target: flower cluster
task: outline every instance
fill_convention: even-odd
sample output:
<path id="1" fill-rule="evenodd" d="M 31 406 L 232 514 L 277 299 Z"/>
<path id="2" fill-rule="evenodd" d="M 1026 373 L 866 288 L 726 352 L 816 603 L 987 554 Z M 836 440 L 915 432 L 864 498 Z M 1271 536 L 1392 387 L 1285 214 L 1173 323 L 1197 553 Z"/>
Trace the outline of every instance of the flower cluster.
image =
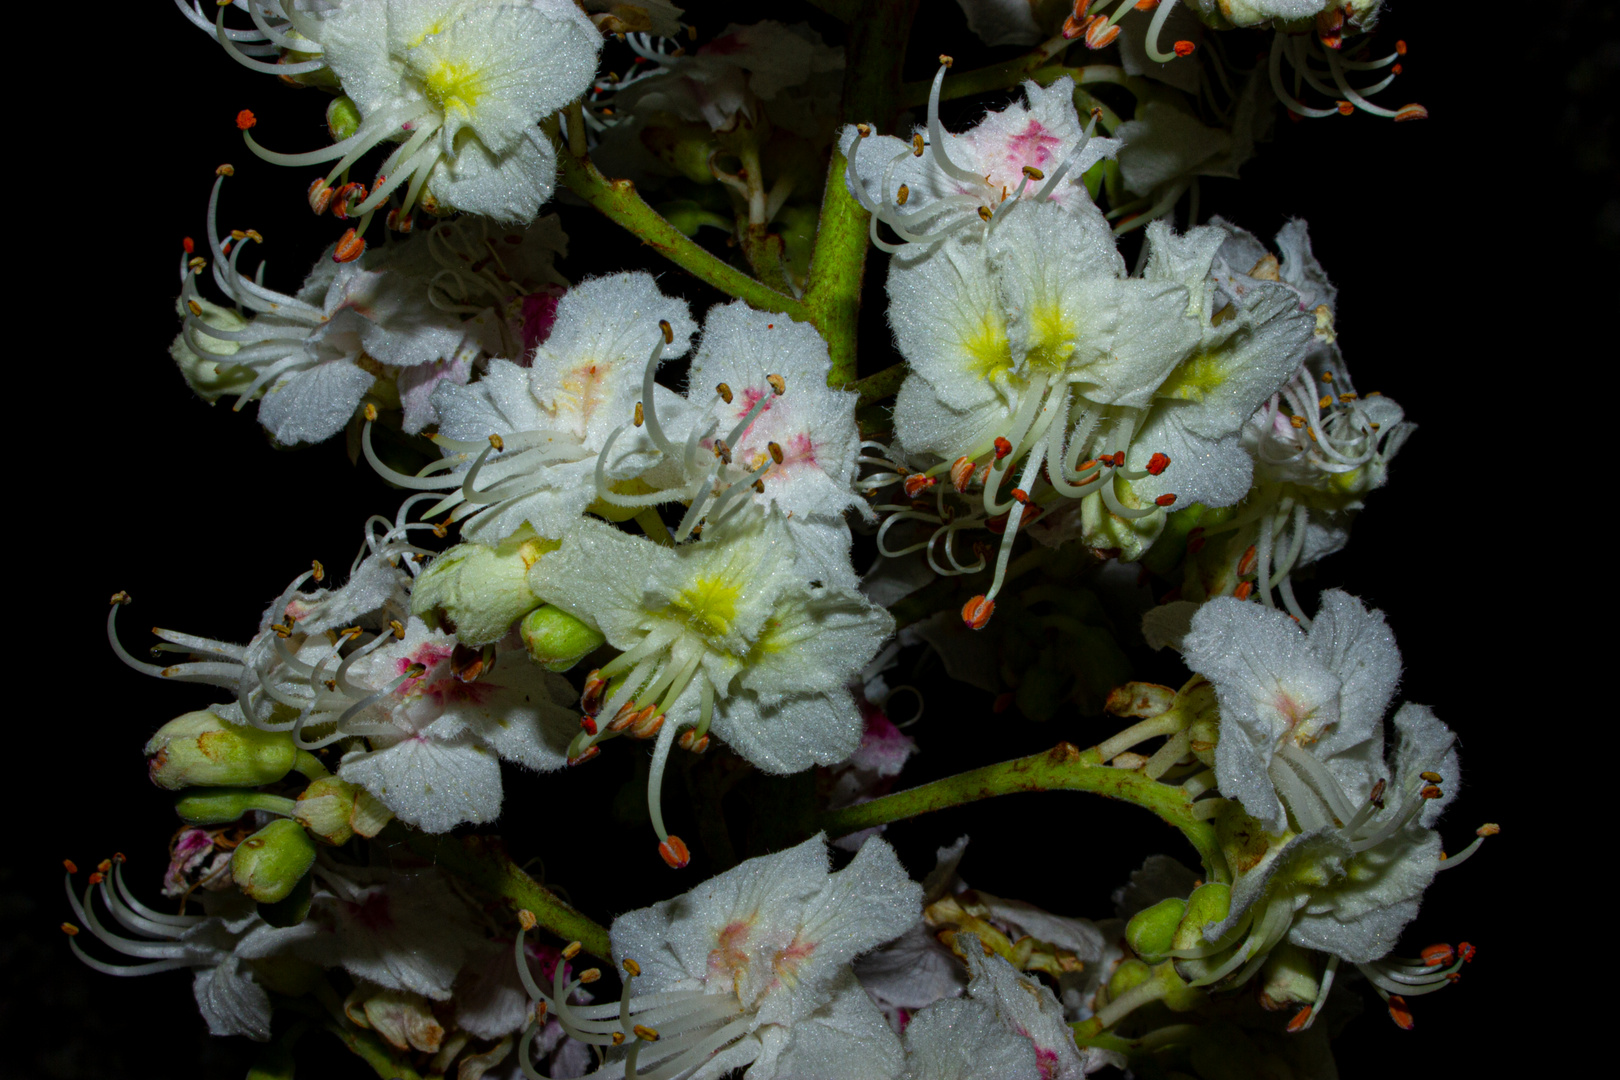
<path id="1" fill-rule="evenodd" d="M 342 440 L 396 508 L 370 518 L 342 585 L 317 561 L 279 591 L 245 642 L 157 628 L 150 660 L 132 654 L 119 591 L 106 622 L 111 651 L 138 673 L 219 691 L 150 735 L 143 754 L 180 820 L 161 885 L 174 913 L 140 902 L 117 855 L 78 883 L 68 862 L 69 948 L 109 976 L 190 970 L 199 1010 L 214 1034 L 282 1039 L 282 1002 L 324 1021 L 383 1075 L 790 1080 L 1072 1080 L 1111 1067 L 1146 1075 L 1321 1074 L 1340 966 L 1355 965 L 1407 1027 L 1410 998 L 1457 982 L 1471 944 L 1397 952 L 1438 874 L 1469 859 L 1496 825 L 1447 858 L 1439 824 L 1461 781 L 1456 735 L 1425 705 L 1393 705 L 1402 662 L 1383 614 L 1300 573 L 1337 551 L 1414 427 L 1391 398 L 1355 390 L 1337 326 L 1337 293 L 1298 220 L 1267 244 L 1221 217 L 1201 218 L 1201 176 L 1236 177 L 1277 111 L 1422 116 L 1373 104 L 1400 64 L 1368 57 L 1378 0 L 961 0 L 971 28 L 991 43 L 1035 46 L 1023 59 L 971 70 L 944 55 L 931 81 L 900 80 L 907 5 L 853 5 L 845 40 L 770 20 L 706 33 L 666 0 L 231 0 L 177 7 L 241 65 L 326 94 L 330 145 L 300 154 L 269 151 L 251 110 L 236 125 L 258 159 L 325 170 L 306 189 L 310 210 L 350 223 L 291 292 L 245 258 L 262 233 L 219 224 L 229 165 L 217 169 L 202 242 L 184 241 L 172 358 L 199 398 L 248 405 L 278 447 Z M 1192 841 L 1201 869 L 1151 856 L 1099 919 L 1018 900 L 1019 882 L 964 882 L 965 836 L 917 876 L 901 860 L 916 834 L 887 825 L 991 796 L 1062 788 L 1148 807 Z M 685 278 L 569 268 L 573 205 L 541 216 L 559 183 L 727 299 L 698 308 Z M 1111 738 L 912 784 L 934 748 L 994 745 L 1003 727 L 1078 713 L 1129 718 Z M 555 856 L 565 883 L 578 836 L 619 913 L 606 927 L 527 869 Z M 883 259 L 888 341 L 861 341 L 858 302 L 867 258 Z M 1189 669 L 1180 688 L 1133 680 L 1148 646 Z M 1270 64 L 1242 70 L 1223 36 L 1265 33 Z M 1004 92 L 974 123 L 947 130 L 954 99 Z M 904 101 L 920 110 L 909 136 L 879 134 Z M 665 822 L 665 778 L 697 831 Z M 1047 847 L 1100 839 L 1078 816 Z M 700 227 L 726 233 L 725 252 L 695 242 Z M 618 841 L 650 824 L 655 845 Z"/>

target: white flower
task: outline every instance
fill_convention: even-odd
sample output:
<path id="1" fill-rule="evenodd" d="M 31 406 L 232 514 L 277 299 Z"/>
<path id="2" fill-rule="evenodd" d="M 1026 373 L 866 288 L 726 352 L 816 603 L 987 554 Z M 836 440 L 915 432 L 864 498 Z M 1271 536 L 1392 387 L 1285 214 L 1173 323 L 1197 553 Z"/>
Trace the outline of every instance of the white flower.
<path id="1" fill-rule="evenodd" d="M 877 227 L 881 220 L 907 243 L 930 243 L 963 231 L 982 232 L 984 225 L 1023 200 L 1047 202 L 1083 213 L 1094 209 L 1082 178 L 1087 169 L 1118 150 L 1118 140 L 1092 138 L 1095 121 L 1083 129 L 1073 104 L 1074 83 L 1066 76 L 1043 88 L 1033 81 L 1023 86 L 1028 103 L 1015 103 L 1002 112 L 992 112 L 975 127 L 960 135 L 945 133 L 938 116 L 940 89 L 947 67 L 942 64 L 932 86 L 926 126 L 908 142 L 889 136 L 873 135 L 866 126 L 845 129 L 840 146 L 848 158 L 847 183 L 872 216 L 871 239 L 886 251 L 903 250 L 879 238 Z"/>
<path id="2" fill-rule="evenodd" d="M 321 258 L 296 296 L 275 292 L 237 268 L 247 241 L 261 239 L 255 231 L 220 234 L 215 220 L 223 173 L 213 188 L 207 215 L 213 281 L 235 308 L 218 307 L 201 296 L 195 280 L 206 267 L 201 257 L 183 262 L 180 311 L 185 324 L 171 351 L 191 384 L 207 401 L 232 394 L 237 409 L 258 398 L 260 423 L 282 444 L 322 441 L 340 431 L 381 374 L 397 380 L 406 412 L 406 430 L 415 431 L 435 419 L 420 389 L 448 376 L 465 382 L 475 360 L 517 344 L 505 309 L 519 297 L 559 282 L 550 261 L 567 243 L 553 217 L 496 241 L 485 224 L 445 223 L 424 234 L 372 251 L 357 263 Z"/>
<path id="3" fill-rule="evenodd" d="M 369 196 L 341 194 L 347 214 L 368 215 L 406 184 L 397 220 L 407 220 L 423 189 L 442 207 L 514 222 L 530 221 L 553 191 L 556 153 L 537 125 L 543 118 L 586 92 L 592 80 L 602 39 L 588 18 L 569 0 L 528 0 L 520 3 L 426 0 L 353 0 L 318 18 L 277 3 L 273 13 L 288 20 L 264 38 L 278 45 L 286 28 L 303 35 L 289 46 L 320 58 L 298 66 L 297 74 L 325 68 L 360 114 L 357 128 L 325 150 L 286 155 L 263 149 L 243 127 L 248 146 L 268 161 L 294 166 L 337 160 L 329 175 L 311 191 L 312 204 L 325 207 L 333 181 L 367 151 L 388 140 L 402 143 L 383 162 Z M 250 66 L 275 71 L 278 67 L 239 56 Z"/>
<path id="4" fill-rule="evenodd" d="M 812 561 L 814 579 L 850 588 L 857 583 L 849 558 L 850 536 L 842 514 L 852 506 L 867 509 L 853 489 L 860 438 L 854 419 L 856 393 L 828 388 L 826 379 L 831 365 L 824 339 L 811 325 L 756 310 L 738 301 L 710 310 L 689 376 L 689 384 L 702 393 L 712 386 L 726 388 L 712 400 L 707 416 L 714 421 L 713 434 L 699 440 L 711 453 L 722 430 L 730 461 L 717 465 L 715 480 L 725 484 L 761 482 L 764 490 L 748 498 L 760 506 L 774 506 L 789 516 L 801 551 Z M 792 392 L 778 393 L 778 386 L 790 387 Z"/>
<path id="5" fill-rule="evenodd" d="M 76 917 L 100 943 L 121 954 L 145 962 L 127 965 L 109 963 L 90 956 L 78 943 L 79 927 L 64 923 L 74 955 L 96 971 L 115 976 L 135 976 L 188 968 L 194 971 L 193 991 L 201 1014 L 213 1035 L 243 1035 L 261 1042 L 270 1037 L 271 1003 L 254 972 L 252 961 L 279 952 L 276 931 L 261 920 L 252 904 L 239 894 L 203 894 L 207 906 L 219 914 L 181 915 L 159 913 L 137 901 L 122 879 L 122 854 L 93 873 L 81 899 L 73 888 L 74 867 L 68 863 L 67 896 Z M 139 937 L 125 937 L 106 929 L 95 914 L 94 897 L 97 885 L 104 907 L 124 929 Z"/>
<path id="6" fill-rule="evenodd" d="M 976 934 L 962 933 L 956 940 L 971 973 L 965 998 L 940 1001 L 920 1011 L 905 1031 L 907 1080 L 978 1080 L 1075 1080 L 1109 1062 L 1106 1055 L 1077 1049 L 1061 1003 L 1041 982 L 1018 971 L 1000 955 L 988 955 Z"/>
<path id="7" fill-rule="evenodd" d="M 650 274 L 625 272 L 580 283 L 559 300 L 549 337 L 535 349 L 530 367 L 495 359 L 481 379 L 467 386 L 443 383 L 432 398 L 441 421 L 436 438 L 447 458 L 416 477 L 401 476 L 382 464 L 365 440 L 367 458 L 386 478 L 411 489 L 448 492 L 427 514 L 451 510 L 466 539 L 495 544 L 527 522 L 543 537 L 559 539 L 598 498 L 631 505 L 653 505 L 644 495 L 614 497 L 613 490 L 663 464 L 668 477 L 654 473 L 654 480 L 684 479 L 682 455 L 663 453 L 658 416 L 681 417 L 684 401 L 651 381 L 661 359 L 683 356 L 695 327 L 684 301 L 663 295 Z M 643 429 L 632 425 L 638 397 L 649 422 Z"/>
<path id="8" fill-rule="evenodd" d="M 1163 521 L 1156 505 L 1138 506 L 1126 482 L 1148 474 L 1125 467 L 1136 431 L 1161 384 L 1199 341 L 1199 325 L 1182 283 L 1129 279 L 1103 215 L 1087 202 L 1068 209 L 1025 200 L 999 215 L 985 234 L 959 233 L 930 250 L 898 257 L 890 264 L 890 317 L 899 350 L 912 368 L 896 400 L 895 431 L 906 454 L 937 463 L 905 479 L 907 495 L 915 496 L 948 474 L 953 487 L 977 506 L 968 514 L 934 516 L 901 506 L 888 523 L 913 518 L 939 526 L 926 547 L 936 573 L 977 572 L 986 562 L 964 567 L 952 551 L 953 534 L 970 527 L 997 529 L 1003 536 L 991 586 L 964 609 L 964 622 L 981 627 L 993 609 L 1019 524 L 1060 499 L 1088 500 L 1099 518 L 1126 523 Z M 935 556 L 935 542 L 943 534 L 947 570 Z M 1005 481 L 1016 477 L 1012 491 L 1004 494 Z"/>
<path id="9" fill-rule="evenodd" d="M 812 1075 L 827 1080 L 895 1077 L 901 1065 L 900 1044 L 849 969 L 856 956 L 897 936 L 917 919 L 921 894 L 884 840 L 869 841 L 843 870 L 829 874 L 826 838 L 819 835 L 787 851 L 751 859 L 677 898 L 619 916 L 611 925 L 612 954 L 626 972 L 626 1002 L 581 1008 L 565 1004 L 570 986 L 557 977 L 549 995 L 533 984 L 529 994 L 547 1005 L 575 1038 L 606 1047 L 627 1039 L 631 1052 L 594 1075 L 619 1075 L 624 1065 L 652 1075 L 708 1080 L 742 1067 L 750 1080 Z"/>
<path id="10" fill-rule="evenodd" d="M 1399 656 L 1382 616 L 1339 591 L 1328 591 L 1308 633 L 1286 615 L 1223 597 L 1201 607 L 1183 644 L 1188 665 L 1214 683 L 1221 710 L 1214 768 L 1220 793 L 1239 802 L 1253 821 L 1238 817 L 1220 827 L 1249 834 L 1233 885 L 1228 916 L 1203 932 L 1211 947 L 1199 960 L 1195 985 L 1212 983 L 1240 969 L 1251 970 L 1282 939 L 1358 964 L 1385 996 L 1437 989 L 1455 969 L 1431 962 L 1381 961 L 1417 912 L 1422 893 L 1440 870 L 1460 864 L 1481 841 L 1442 864 L 1441 841 L 1432 828 L 1455 792 L 1459 774 L 1454 735 L 1425 706 L 1404 704 L 1393 718 L 1399 742 L 1386 758 L 1382 718 L 1398 677 Z"/>
<path id="11" fill-rule="evenodd" d="M 461 823 L 493 821 L 503 800 L 498 757 L 542 772 L 560 768 L 566 761 L 566 747 L 577 726 L 569 704 L 574 696 L 566 681 L 529 661 L 523 648 L 490 647 L 475 657 L 460 656 L 456 639 L 413 618 L 406 625 L 403 640 L 366 653 L 348 667 L 347 679 L 356 689 L 373 691 L 334 720 L 335 731 L 310 746 L 360 734 L 372 748 L 347 752 L 337 773 L 345 780 L 366 787 L 403 821 L 431 832 L 443 832 Z"/>
<path id="12" fill-rule="evenodd" d="M 658 738 L 649 785 L 650 810 L 665 859 L 684 865 L 684 844 L 664 831 L 658 796 L 665 761 L 678 733 L 691 726 L 681 745 L 701 749 L 710 730 L 735 751 L 766 772 L 784 774 L 843 760 L 857 749 L 864 725 L 848 686 L 893 628 L 893 619 L 852 589 L 806 584 L 791 531 L 780 514 L 746 507 L 724 525 L 707 531 L 701 541 L 669 548 L 587 519 L 572 529 L 560 548 L 535 563 L 529 584 L 536 595 L 596 628 L 621 655 L 588 677 L 583 706 L 592 719 L 570 750 L 573 759 L 595 754 L 600 741 L 622 733 Z"/>

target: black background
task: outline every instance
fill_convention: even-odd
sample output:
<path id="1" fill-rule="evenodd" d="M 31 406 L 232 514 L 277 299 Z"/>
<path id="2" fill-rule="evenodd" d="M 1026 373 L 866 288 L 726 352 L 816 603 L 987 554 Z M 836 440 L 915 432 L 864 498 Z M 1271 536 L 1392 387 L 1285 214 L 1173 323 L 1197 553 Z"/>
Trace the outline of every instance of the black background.
<path id="1" fill-rule="evenodd" d="M 252 417 L 196 401 L 168 362 L 180 236 L 199 235 L 214 165 L 237 164 L 221 224 L 259 227 L 273 284 L 293 288 L 332 228 L 299 213 L 306 175 L 256 162 L 236 142 L 235 111 L 252 106 L 268 143 L 293 150 L 322 144 L 322 98 L 240 69 L 162 2 L 102 39 L 58 23 L 42 27 L 36 55 L 60 90 L 13 120 L 45 145 L 11 151 L 13 205 L 29 238 L 13 249 L 11 416 L 13 532 L 9 561 L 13 841 L 0 873 L 4 979 L 0 987 L 0 1074 L 34 1077 L 242 1076 L 254 1046 L 206 1036 L 183 973 L 121 982 L 82 969 L 61 940 L 60 858 L 87 864 L 122 849 L 139 893 L 154 898 L 173 816 L 144 776 L 139 747 L 163 720 L 213 700 L 205 689 L 161 686 L 120 666 L 101 636 L 109 593 L 130 590 L 126 638 L 136 648 L 151 623 L 245 641 L 265 604 L 309 558 L 347 567 L 368 513 L 392 513 L 398 499 L 335 443 L 295 452 L 270 449 Z M 1582 289 L 1602 286 L 1620 237 L 1610 110 L 1620 58 L 1613 12 L 1600 3 L 1543 3 L 1505 34 L 1516 6 L 1390 2 L 1383 36 L 1410 42 L 1401 102 L 1423 101 L 1432 119 L 1396 126 L 1362 115 L 1278 126 L 1277 137 L 1238 181 L 1206 182 L 1203 205 L 1267 237 L 1291 215 L 1308 219 L 1318 255 L 1341 289 L 1338 331 L 1359 387 L 1394 395 L 1421 426 L 1358 522 L 1350 549 L 1323 565 L 1321 577 L 1384 609 L 1407 659 L 1402 697 L 1430 704 L 1461 735 L 1465 783 L 1443 829 L 1455 848 L 1481 820 L 1500 821 L 1504 832 L 1471 865 L 1438 881 L 1407 944 L 1470 940 L 1480 949 L 1462 984 L 1416 1003 L 1417 1031 L 1398 1032 L 1373 1000 L 1336 1045 L 1345 1077 L 1393 1067 L 1467 1073 L 1557 1043 L 1559 986 L 1584 959 L 1555 929 L 1572 879 L 1549 832 L 1576 774 L 1546 775 L 1577 742 L 1553 729 L 1576 706 L 1548 687 L 1592 675 L 1546 659 L 1570 631 L 1560 598 L 1580 594 L 1564 553 L 1595 504 L 1562 428 L 1587 409 L 1582 365 L 1614 355 L 1583 352 L 1573 327 L 1614 316 L 1583 303 Z M 976 885 L 1069 914 L 1106 914 L 1108 893 L 1151 851 L 1184 852 L 1177 836 L 1128 806 L 1051 793 L 950 812 L 889 830 L 909 867 L 921 876 L 935 847 L 966 831 L 976 837 L 963 872 Z M 634 766 L 629 752 L 577 776 L 510 781 L 501 832 L 600 919 L 689 887 L 612 822 L 613 793 Z M 1067 741 L 1085 746 L 1109 732 L 1103 721 L 991 719 L 980 699 L 937 691 L 914 735 L 924 749 L 904 777 L 910 783 Z M 941 50 L 969 65 L 1017 52 L 979 48 L 950 0 L 924 0 L 905 77 L 927 78 Z M 574 253 L 562 268 L 574 280 L 652 258 L 585 208 L 563 209 Z M 839 27 L 804 5 L 693 5 L 687 13 L 707 34 L 728 19 L 809 18 L 833 41 Z M 880 303 L 881 256 L 875 256 L 863 326 L 863 371 L 890 363 Z M 307 1042 L 299 1076 L 363 1076 L 367 1069 L 322 1036 Z M 674 267 L 656 266 L 666 290 L 687 295 L 699 312 L 720 297 Z M 963 103 L 947 121 L 959 130 L 992 100 Z M 691 812 L 675 793 L 666 801 L 677 832 Z"/>

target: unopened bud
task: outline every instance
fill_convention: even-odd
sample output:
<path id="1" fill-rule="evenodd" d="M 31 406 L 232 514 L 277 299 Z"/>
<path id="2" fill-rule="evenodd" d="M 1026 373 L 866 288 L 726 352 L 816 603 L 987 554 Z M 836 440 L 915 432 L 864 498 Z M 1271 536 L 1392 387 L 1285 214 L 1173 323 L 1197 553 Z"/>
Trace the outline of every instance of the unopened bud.
<path id="1" fill-rule="evenodd" d="M 281 819 L 271 823 L 239 844 L 231 860 L 233 879 L 246 895 L 261 903 L 274 903 L 288 897 L 312 866 L 316 855 L 316 844 L 301 824 L 292 819 Z"/>
<path id="2" fill-rule="evenodd" d="M 327 107 L 326 118 L 330 134 L 334 142 L 343 140 L 353 135 L 358 129 L 362 121 L 360 111 L 354 102 L 347 96 L 341 96 L 332 100 Z"/>
<path id="3" fill-rule="evenodd" d="M 193 825 L 216 825 L 234 822 L 253 809 L 284 814 L 292 810 L 292 801 L 278 796 L 263 794 L 251 789 L 227 787 L 212 788 L 192 788 L 176 801 L 175 808 L 178 815 L 183 821 Z"/>
<path id="4" fill-rule="evenodd" d="M 162 726 L 145 747 L 150 777 L 157 786 L 172 790 L 196 786 L 252 787 L 280 780 L 294 767 L 297 753 L 290 732 L 266 732 L 247 725 L 229 724 L 210 711 L 196 711 L 181 716 Z"/>
<path id="5" fill-rule="evenodd" d="M 550 671 L 566 671 L 603 644 L 605 639 L 601 633 L 574 616 L 552 605 L 542 605 L 524 616 L 519 626 L 520 634 L 532 658 Z"/>
<path id="6" fill-rule="evenodd" d="M 342 780 L 335 776 L 326 776 L 311 782 L 297 798 L 293 817 L 315 836 L 330 844 L 341 845 L 357 833 L 368 838 L 376 835 L 392 818 L 392 813 L 366 789 Z"/>
<path id="7" fill-rule="evenodd" d="M 1172 949 L 1177 929 L 1186 911 L 1187 902 L 1179 898 L 1168 898 L 1133 915 L 1126 928 L 1126 940 L 1141 959 L 1151 964 L 1160 963 Z"/>
<path id="8" fill-rule="evenodd" d="M 527 525 L 495 547 L 472 543 L 457 544 L 439 555 L 418 578 L 412 592 L 412 613 L 437 621 L 442 628 L 455 634 L 462 645 L 477 646 L 500 640 L 515 622 L 542 603 L 528 586 L 528 573 L 544 553 L 557 549 L 558 543 L 540 537 Z"/>
<path id="9" fill-rule="evenodd" d="M 1260 1004 L 1266 1009 L 1275 1011 L 1313 1004 L 1318 996 L 1319 986 L 1315 964 L 1302 948 L 1285 941 L 1274 948 L 1261 970 Z"/>

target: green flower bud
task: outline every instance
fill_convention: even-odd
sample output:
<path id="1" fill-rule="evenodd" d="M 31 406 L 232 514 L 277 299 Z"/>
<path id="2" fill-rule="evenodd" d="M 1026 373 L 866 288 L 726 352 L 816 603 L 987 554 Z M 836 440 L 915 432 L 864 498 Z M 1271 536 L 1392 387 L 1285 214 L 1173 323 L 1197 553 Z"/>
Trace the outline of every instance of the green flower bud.
<path id="1" fill-rule="evenodd" d="M 1221 882 L 1209 882 L 1196 888 L 1186 902 L 1185 911 L 1173 935 L 1172 947 L 1178 950 L 1202 948 L 1215 942 L 1205 940 L 1204 929 L 1208 926 L 1219 923 L 1227 917 L 1230 909 L 1231 887 Z"/>
<path id="2" fill-rule="evenodd" d="M 1126 519 L 1112 513 L 1098 493 L 1094 492 L 1081 500 L 1082 544 L 1086 547 L 1104 550 L 1117 550 L 1120 562 L 1138 561 L 1157 539 L 1165 524 L 1165 514 L 1152 512 L 1138 519 Z M 1128 483 L 1116 477 L 1113 481 L 1120 504 L 1130 509 L 1153 508 L 1138 497 Z"/>
<path id="3" fill-rule="evenodd" d="M 640 138 L 644 148 L 675 172 L 696 184 L 705 185 L 717 183 L 709 163 L 711 155 L 718 149 L 713 133 L 707 124 L 685 121 L 668 113 L 655 113 L 646 119 Z"/>
<path id="4" fill-rule="evenodd" d="M 392 813 L 366 789 L 329 775 L 313 782 L 298 797 L 292 816 L 314 835 L 330 844 L 337 845 L 345 843 L 357 833 L 368 838 L 376 835 L 392 818 Z"/>
<path id="5" fill-rule="evenodd" d="M 601 633 L 570 614 L 551 605 L 544 605 L 528 613 L 520 623 L 520 633 L 531 657 L 550 671 L 566 671 L 603 644 L 605 639 Z"/>
<path id="6" fill-rule="evenodd" d="M 1154 977 L 1152 969 L 1145 961 L 1134 959 L 1127 959 L 1117 965 L 1107 984 L 1107 992 L 1109 1000 L 1115 1000 L 1127 992 L 1149 981 Z"/>
<path id="7" fill-rule="evenodd" d="M 1186 901 L 1178 898 L 1168 898 L 1134 915 L 1126 927 L 1126 938 L 1133 951 L 1147 963 L 1159 963 L 1174 947 L 1174 938 L 1187 906 Z"/>
<path id="8" fill-rule="evenodd" d="M 527 586 L 528 571 L 545 552 L 557 549 L 559 543 L 539 537 L 526 525 L 496 547 L 470 543 L 459 544 L 440 554 L 418 578 L 412 593 L 412 613 L 438 622 L 445 630 L 455 633 L 460 642 L 473 647 L 503 638 L 511 625 L 542 602 Z"/>
<path id="9" fill-rule="evenodd" d="M 297 765 L 297 753 L 290 732 L 266 732 L 247 725 L 229 724 L 210 711 L 196 711 L 181 716 L 162 726 L 145 747 L 151 781 L 161 787 L 171 790 L 194 786 L 251 787 L 278 781 Z"/>
<path id="10" fill-rule="evenodd" d="M 231 859 L 233 879 L 246 895 L 263 904 L 273 904 L 288 897 L 310 869 L 316 857 L 316 843 L 296 820 L 281 819 L 271 823 L 239 844 Z"/>
<path id="11" fill-rule="evenodd" d="M 339 96 L 328 104 L 326 117 L 329 131 L 334 142 L 348 138 L 357 131 L 362 121 L 360 111 L 354 102 L 347 96 Z"/>
<path id="12" fill-rule="evenodd" d="M 312 905 L 313 893 L 313 876 L 307 873 L 296 881 L 288 894 L 277 901 L 258 904 L 258 914 L 269 925 L 277 927 L 288 927 L 300 924 L 307 918 Z"/>
<path id="13" fill-rule="evenodd" d="M 1261 1005 L 1270 1010 L 1278 1010 L 1292 1006 L 1311 1005 L 1316 1001 L 1319 989 L 1315 963 L 1307 952 L 1294 944 L 1285 941 L 1273 948 L 1261 970 Z"/>
<path id="14" fill-rule="evenodd" d="M 192 788 L 176 801 L 175 810 L 182 820 L 195 825 L 223 824 L 236 821 L 250 811 L 257 810 L 288 816 L 294 807 L 292 800 L 241 788 L 219 787 L 215 788 Z"/>

